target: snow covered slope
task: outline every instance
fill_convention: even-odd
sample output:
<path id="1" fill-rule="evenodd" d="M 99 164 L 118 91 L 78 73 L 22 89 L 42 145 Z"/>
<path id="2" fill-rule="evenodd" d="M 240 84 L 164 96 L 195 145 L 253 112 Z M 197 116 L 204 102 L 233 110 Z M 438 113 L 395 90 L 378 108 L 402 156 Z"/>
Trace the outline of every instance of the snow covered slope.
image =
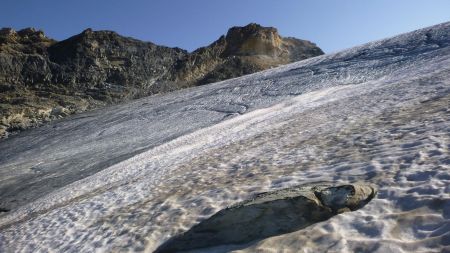
<path id="1" fill-rule="evenodd" d="M 300 184 L 319 182 L 345 183 L 362 181 L 376 184 L 379 189 L 379 196 L 359 211 L 339 215 L 300 231 L 271 238 L 243 246 L 224 245 L 215 249 L 220 252 L 233 249 L 251 252 L 285 250 L 295 252 L 350 252 L 361 251 L 384 252 L 438 252 L 450 250 L 450 22 L 354 48 L 334 54 L 322 56 L 236 79 L 139 100 L 123 105 L 80 115 L 0 141 L 0 207 L 12 210 L 0 216 L 0 252 L 50 250 L 72 252 L 114 251 L 151 251 L 173 235 L 188 228 L 226 206 L 260 192 Z"/>

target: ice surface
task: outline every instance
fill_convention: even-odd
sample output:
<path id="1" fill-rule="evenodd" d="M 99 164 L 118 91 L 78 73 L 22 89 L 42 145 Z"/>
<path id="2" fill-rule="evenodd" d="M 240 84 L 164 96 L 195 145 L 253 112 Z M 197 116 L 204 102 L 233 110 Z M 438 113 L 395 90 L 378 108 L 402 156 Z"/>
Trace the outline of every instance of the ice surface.
<path id="1" fill-rule="evenodd" d="M 53 251 L 62 252 L 126 251 L 151 251 L 173 235 L 188 228 L 226 206 L 260 192 L 300 184 L 319 182 L 342 183 L 364 181 L 378 185 L 379 196 L 357 212 L 341 214 L 303 230 L 246 245 L 216 248 L 219 252 L 231 249 L 245 251 L 327 252 L 442 252 L 450 248 L 450 22 L 440 25 L 354 48 L 335 54 L 322 56 L 232 80 L 134 101 L 127 104 L 83 114 L 23 133 L 0 142 L 0 207 L 11 208 L 10 212 L 0 217 L 0 251 Z"/>

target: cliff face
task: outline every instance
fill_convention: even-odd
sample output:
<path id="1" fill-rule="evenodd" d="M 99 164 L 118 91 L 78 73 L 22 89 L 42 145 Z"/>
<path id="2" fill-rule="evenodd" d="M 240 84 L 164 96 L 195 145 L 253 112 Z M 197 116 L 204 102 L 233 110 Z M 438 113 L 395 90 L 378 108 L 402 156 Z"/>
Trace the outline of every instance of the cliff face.
<path id="1" fill-rule="evenodd" d="M 171 80 L 175 72 L 174 68 L 177 62 L 185 58 L 187 54 L 185 50 L 160 46 L 154 44 L 120 36 L 114 32 L 106 31 L 94 32 L 89 29 L 78 35 L 56 44 L 48 48 L 49 60 L 56 64 L 53 74 L 53 83 L 61 83 L 84 91 L 94 99 L 109 102 L 116 102 L 125 98 L 133 98 L 147 95 L 176 88 L 171 86 L 165 87 L 157 85 Z"/>
<path id="2" fill-rule="evenodd" d="M 314 44 L 308 41 L 294 38 L 284 38 L 280 36 L 275 28 L 269 27 L 263 27 L 257 24 L 252 23 L 244 27 L 231 27 L 225 37 L 223 36 L 209 46 L 201 48 L 188 55 L 181 68 L 178 80 L 183 81 L 187 80 L 196 84 L 204 84 L 219 81 L 252 73 L 280 65 L 305 59 L 323 54 L 323 51 Z"/>
<path id="3" fill-rule="evenodd" d="M 167 92 L 182 88 L 209 83 L 252 73 L 283 64 L 319 55 L 324 53 L 312 42 L 291 38 L 282 38 L 275 28 L 262 27 L 256 24 L 250 24 L 244 27 L 233 27 L 223 36 L 209 46 L 198 49 L 191 53 L 181 49 L 165 47 L 123 36 L 111 31 L 93 31 L 89 29 L 64 41 L 58 42 L 45 36 L 43 32 L 29 28 L 17 32 L 9 28 L 0 29 L 0 136 L 4 136 L 11 132 L 39 125 L 43 122 L 95 108 L 157 93 Z"/>

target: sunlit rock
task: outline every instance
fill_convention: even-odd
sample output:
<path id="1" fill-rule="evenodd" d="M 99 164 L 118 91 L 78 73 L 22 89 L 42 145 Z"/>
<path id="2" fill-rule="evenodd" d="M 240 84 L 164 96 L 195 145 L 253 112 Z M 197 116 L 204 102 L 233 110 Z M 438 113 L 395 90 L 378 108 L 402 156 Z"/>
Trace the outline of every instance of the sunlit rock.
<path id="1" fill-rule="evenodd" d="M 228 244 L 243 244 L 248 242 L 299 230 L 318 222 L 326 220 L 340 212 L 357 210 L 369 202 L 376 194 L 377 190 L 372 185 L 358 184 L 351 184 L 339 186 L 330 186 L 322 185 L 306 187 L 294 187 L 272 192 L 263 193 L 252 198 L 220 211 L 208 219 L 201 222 L 186 232 L 171 239 L 161 246 L 156 252 L 172 252 L 218 246 Z"/>

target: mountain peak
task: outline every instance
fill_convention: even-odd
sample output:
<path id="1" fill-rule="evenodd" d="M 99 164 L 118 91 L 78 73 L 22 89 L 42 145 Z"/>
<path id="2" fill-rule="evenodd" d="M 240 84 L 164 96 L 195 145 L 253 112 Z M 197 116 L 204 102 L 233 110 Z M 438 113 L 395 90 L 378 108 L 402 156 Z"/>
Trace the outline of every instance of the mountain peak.
<path id="1" fill-rule="evenodd" d="M 36 29 L 31 27 L 25 28 L 18 31 L 17 31 L 12 28 L 7 27 L 0 29 L 0 37 L 7 38 L 12 38 L 25 40 L 23 39 L 30 39 L 34 41 L 39 40 L 47 39 L 48 40 L 49 38 L 45 36 L 44 32 L 41 30 Z"/>
<path id="2" fill-rule="evenodd" d="M 244 26 L 236 26 L 232 27 L 229 29 L 227 34 L 233 33 L 237 31 L 241 32 L 242 33 L 249 34 L 261 32 L 273 32 L 278 33 L 277 29 L 273 27 L 265 27 L 259 24 L 255 23 L 250 23 Z"/>
<path id="3" fill-rule="evenodd" d="M 63 107 L 69 113 L 78 112 L 156 93 L 171 91 L 180 88 L 210 83 L 236 77 L 319 55 L 324 53 L 316 45 L 299 40 L 281 37 L 275 28 L 262 26 L 253 22 L 245 26 L 230 28 L 226 34 L 210 45 L 199 49 L 191 53 L 181 49 L 162 46 L 123 36 L 113 31 L 103 30 L 95 31 L 89 28 L 76 35 L 59 42 L 47 38 L 42 31 L 32 28 L 26 28 L 17 32 L 10 28 L 0 29 L 0 94 L 0 101 L 7 101 L 7 108 L 0 123 L 0 137 L 8 129 L 23 129 L 35 124 L 65 115 L 53 108 Z M 46 113 L 35 113 L 38 109 Z"/>
<path id="4" fill-rule="evenodd" d="M 278 34 L 277 29 L 272 27 L 264 27 L 254 22 L 242 27 L 236 26 L 229 29 L 226 35 L 221 37 L 209 46 L 198 49 L 188 56 L 186 61 L 182 62 L 179 67 L 181 71 L 178 79 L 199 84 L 204 84 L 241 76 L 292 62 L 323 54 L 323 51 L 314 44 L 308 41 L 291 38 L 284 38 Z"/>
<path id="5" fill-rule="evenodd" d="M 4 52 L 19 52 L 29 54 L 37 53 L 40 54 L 45 54 L 46 48 L 56 42 L 56 41 L 50 38 L 46 37 L 42 30 L 38 30 L 34 28 L 27 28 L 16 31 L 12 28 L 2 28 L 0 31 L 0 49 Z"/>
<path id="6" fill-rule="evenodd" d="M 225 50 L 225 54 L 230 55 L 266 55 L 275 56 L 279 50 L 281 46 L 282 39 L 278 32 L 276 28 L 270 27 L 264 27 L 255 23 L 251 23 L 247 25 L 242 27 L 235 26 L 229 29 L 226 38 L 227 46 Z"/>

